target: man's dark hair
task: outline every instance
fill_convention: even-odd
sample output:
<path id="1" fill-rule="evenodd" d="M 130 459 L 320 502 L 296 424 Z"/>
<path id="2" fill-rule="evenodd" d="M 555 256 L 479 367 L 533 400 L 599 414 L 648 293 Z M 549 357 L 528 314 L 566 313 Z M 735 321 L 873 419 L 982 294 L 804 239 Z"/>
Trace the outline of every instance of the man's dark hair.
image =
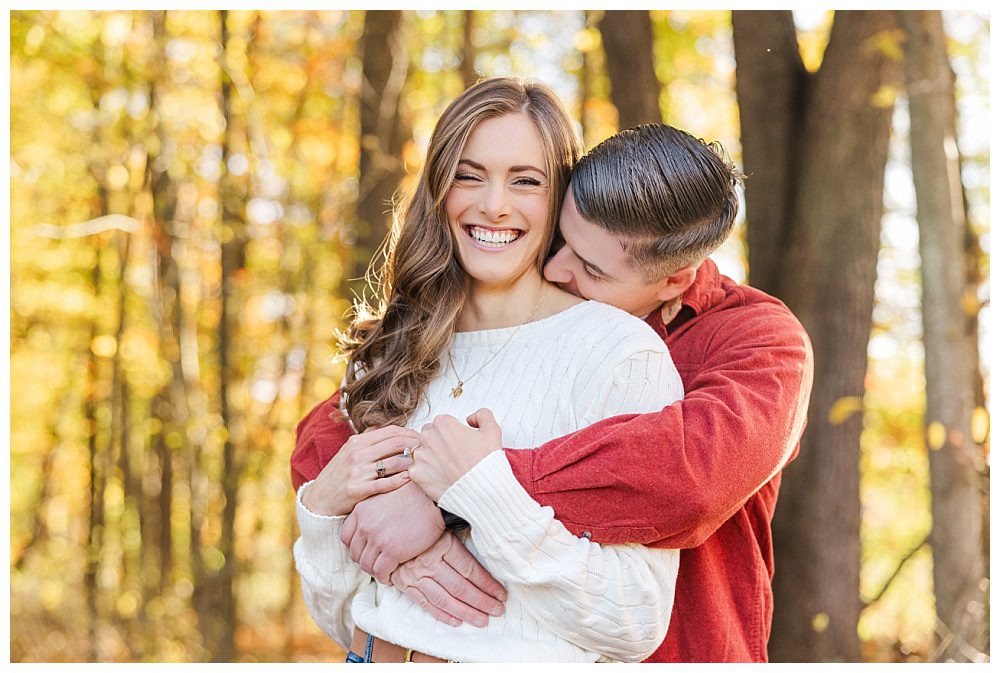
<path id="1" fill-rule="evenodd" d="M 581 216 L 608 231 L 622 236 L 624 249 L 631 254 L 635 268 L 649 279 L 660 278 L 684 267 L 698 264 L 725 241 L 732 229 L 738 209 L 737 187 L 744 177 L 729 160 L 719 143 L 709 144 L 669 125 L 649 124 L 620 132 L 597 145 L 575 165 L 571 180 L 574 198 Z"/>

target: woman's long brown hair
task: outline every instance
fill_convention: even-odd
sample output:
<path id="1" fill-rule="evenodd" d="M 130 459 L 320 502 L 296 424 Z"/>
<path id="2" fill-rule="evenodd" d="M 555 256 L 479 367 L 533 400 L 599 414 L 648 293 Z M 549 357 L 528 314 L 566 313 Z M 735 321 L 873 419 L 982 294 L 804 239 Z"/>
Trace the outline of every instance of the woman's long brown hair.
<path id="1" fill-rule="evenodd" d="M 378 302 L 374 307 L 363 299 L 355 306 L 355 318 L 340 339 L 341 350 L 347 357 L 346 410 L 357 431 L 393 424 L 403 425 L 418 405 L 426 386 L 440 368 L 440 358 L 451 339 L 471 282 L 457 259 L 445 209 L 445 199 L 453 181 L 462 152 L 473 129 L 481 120 L 522 112 L 532 120 L 540 136 L 546 158 L 550 206 L 545 240 L 536 264 L 540 272 L 555 232 L 555 224 L 572 168 L 581 155 L 581 143 L 565 106 L 546 85 L 509 78 L 490 78 L 471 86 L 448 106 L 436 124 L 416 190 L 405 206 L 394 213 L 394 225 L 384 245 L 385 260 L 377 279 Z"/>

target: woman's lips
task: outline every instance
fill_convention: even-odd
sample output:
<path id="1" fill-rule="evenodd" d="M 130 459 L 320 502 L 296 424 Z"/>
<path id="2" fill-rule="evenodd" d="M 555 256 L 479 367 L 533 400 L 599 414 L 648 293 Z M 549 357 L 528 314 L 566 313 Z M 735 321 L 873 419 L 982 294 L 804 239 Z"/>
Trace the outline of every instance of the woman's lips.
<path id="1" fill-rule="evenodd" d="M 505 249 L 522 238 L 525 232 L 515 229 L 491 229 L 474 225 L 465 225 L 464 229 L 468 237 L 477 248 L 492 252 Z"/>

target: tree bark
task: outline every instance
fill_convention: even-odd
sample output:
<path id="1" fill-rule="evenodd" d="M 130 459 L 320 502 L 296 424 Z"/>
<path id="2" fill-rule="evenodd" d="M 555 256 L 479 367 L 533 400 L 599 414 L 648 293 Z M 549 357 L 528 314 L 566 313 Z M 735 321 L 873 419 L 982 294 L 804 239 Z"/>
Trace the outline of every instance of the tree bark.
<path id="1" fill-rule="evenodd" d="M 975 405 L 973 368 L 975 344 L 966 335 L 964 238 L 966 227 L 954 116 L 954 76 L 950 68 L 942 17 L 940 11 L 899 11 L 899 20 L 906 33 L 904 68 L 910 116 L 910 144 L 920 238 L 923 331 L 927 403 L 925 419 L 929 438 L 933 526 L 931 532 L 934 585 L 939 640 L 935 658 L 940 661 L 984 661 L 984 596 L 980 586 L 983 577 L 981 533 L 980 469 L 984 461 L 971 435 L 972 413 Z"/>
<path id="2" fill-rule="evenodd" d="M 898 80 L 898 65 L 879 44 L 894 26 L 892 12 L 838 12 L 820 71 L 807 75 L 798 54 L 790 12 L 737 12 L 733 16 L 745 172 L 750 176 L 746 198 L 751 242 L 751 276 L 762 289 L 781 298 L 802 322 L 812 340 L 815 356 L 815 381 L 808 421 L 797 459 L 787 467 L 773 525 L 775 545 L 775 611 L 769 657 L 778 661 L 860 660 L 857 626 L 860 610 L 860 413 L 843 413 L 844 408 L 860 410 L 867 364 L 885 170 L 893 101 L 875 104 L 875 93 Z"/>
<path id="3" fill-rule="evenodd" d="M 235 660 L 235 635 L 237 615 L 235 544 L 233 530 L 240 474 L 237 466 L 236 447 L 233 437 L 236 420 L 231 408 L 229 387 L 236 378 L 232 352 L 233 345 L 232 322 L 239 275 L 245 265 L 246 236 L 243 209 L 247 197 L 244 177 L 234 176 L 226 170 L 219 184 L 223 234 L 220 264 L 220 312 L 218 326 L 218 345 L 219 365 L 218 396 L 222 426 L 225 430 L 223 445 L 221 483 L 222 507 L 219 538 L 216 547 L 222 558 L 221 568 L 203 569 L 202 582 L 197 588 L 198 610 L 208 655 L 213 662 L 231 662 Z M 237 117 L 234 111 L 234 84 L 224 66 L 220 81 L 221 103 L 225 126 L 221 160 L 226 168 L 237 146 Z M 224 65 L 230 48 L 230 32 L 227 24 L 228 12 L 222 9 L 219 13 L 221 58 Z"/>
<path id="4" fill-rule="evenodd" d="M 96 320 L 91 324 L 88 344 L 87 381 L 84 397 L 84 422 L 87 434 L 89 474 L 89 508 L 86 558 L 84 572 L 84 587 L 86 596 L 88 660 L 92 662 L 100 661 L 102 653 L 98 646 L 97 629 L 100 616 L 97 576 L 100 569 L 101 554 L 104 542 L 104 521 L 105 457 L 98 440 L 98 426 L 97 413 L 99 401 L 99 391 L 100 363 L 91 346 L 99 330 Z M 91 279 L 94 301 L 99 302 L 101 289 L 100 252 L 98 248 L 95 255 L 94 266 L 91 272 Z M 99 196 L 102 214 L 106 211 L 106 199 L 102 187 Z"/>
<path id="5" fill-rule="evenodd" d="M 365 16 L 360 52 L 363 65 L 360 98 L 360 166 L 356 232 L 348 277 L 351 290 L 360 291 L 364 286 L 364 278 L 374 251 L 381 245 L 388 231 L 393 196 L 403 175 L 402 148 L 407 133 L 401 113 L 402 93 L 409 66 L 403 31 L 404 13 L 397 10 L 368 10 Z"/>
<path id="6" fill-rule="evenodd" d="M 460 70 L 464 87 L 469 87 L 477 81 L 478 77 L 475 66 L 476 49 L 472 39 L 476 12 L 473 10 L 464 10 L 462 18 L 462 41 Z"/>
<path id="7" fill-rule="evenodd" d="M 605 49 L 607 66 L 611 87 L 611 99 L 619 113 L 619 129 L 626 129 L 643 124 L 663 121 L 659 105 L 661 86 L 655 72 L 654 61 L 652 24 L 648 10 L 616 10 L 606 11 L 599 27 Z"/>
<path id="8" fill-rule="evenodd" d="M 173 550 L 171 530 L 171 516 L 173 505 L 173 460 L 175 448 L 169 445 L 169 437 L 183 438 L 188 413 L 179 341 L 182 319 L 180 271 L 175 256 L 180 242 L 175 234 L 177 197 L 177 182 L 170 179 L 167 169 L 169 158 L 161 155 L 167 141 L 159 116 L 162 101 L 161 86 L 165 76 L 166 10 L 150 12 L 153 38 L 148 106 L 150 117 L 150 132 L 154 140 L 148 149 L 146 184 L 152 203 L 153 267 L 155 271 L 155 297 L 152 311 L 160 336 L 160 357 L 171 366 L 171 380 L 158 391 L 151 403 L 153 416 L 161 423 L 149 440 L 159 472 L 159 493 L 152 496 L 157 522 L 157 535 L 143 538 L 147 569 L 151 574 L 147 587 L 155 578 L 157 591 L 162 594 L 170 583 L 173 564 Z"/>

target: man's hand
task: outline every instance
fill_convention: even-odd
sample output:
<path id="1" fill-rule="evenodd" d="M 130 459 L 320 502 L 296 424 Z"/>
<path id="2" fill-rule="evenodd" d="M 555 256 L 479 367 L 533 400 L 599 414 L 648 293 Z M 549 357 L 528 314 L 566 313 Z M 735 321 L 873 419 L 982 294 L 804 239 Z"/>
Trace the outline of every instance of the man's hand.
<path id="1" fill-rule="evenodd" d="M 410 478 L 436 503 L 449 487 L 491 452 L 501 449 L 502 432 L 490 410 L 483 408 L 466 418 L 469 426 L 464 425 L 454 417 L 447 415 L 438 415 L 431 424 L 424 425 L 420 434 L 420 446 L 413 451 L 414 464 L 409 470 Z"/>
<path id="2" fill-rule="evenodd" d="M 345 521 L 340 536 L 342 542 L 349 547 L 351 558 L 378 581 L 388 586 L 390 574 L 403 562 L 412 559 L 429 548 L 441 535 L 445 527 L 440 511 L 433 503 L 415 484 L 409 483 L 393 491 L 366 499 L 358 503 Z"/>
<path id="3" fill-rule="evenodd" d="M 478 627 L 486 627 L 490 615 L 499 616 L 503 614 L 503 603 L 506 599 L 506 591 L 472 555 L 450 531 L 446 531 L 430 548 L 415 558 L 401 565 L 391 576 L 392 585 L 438 620 L 456 626 L 466 622 Z"/>

